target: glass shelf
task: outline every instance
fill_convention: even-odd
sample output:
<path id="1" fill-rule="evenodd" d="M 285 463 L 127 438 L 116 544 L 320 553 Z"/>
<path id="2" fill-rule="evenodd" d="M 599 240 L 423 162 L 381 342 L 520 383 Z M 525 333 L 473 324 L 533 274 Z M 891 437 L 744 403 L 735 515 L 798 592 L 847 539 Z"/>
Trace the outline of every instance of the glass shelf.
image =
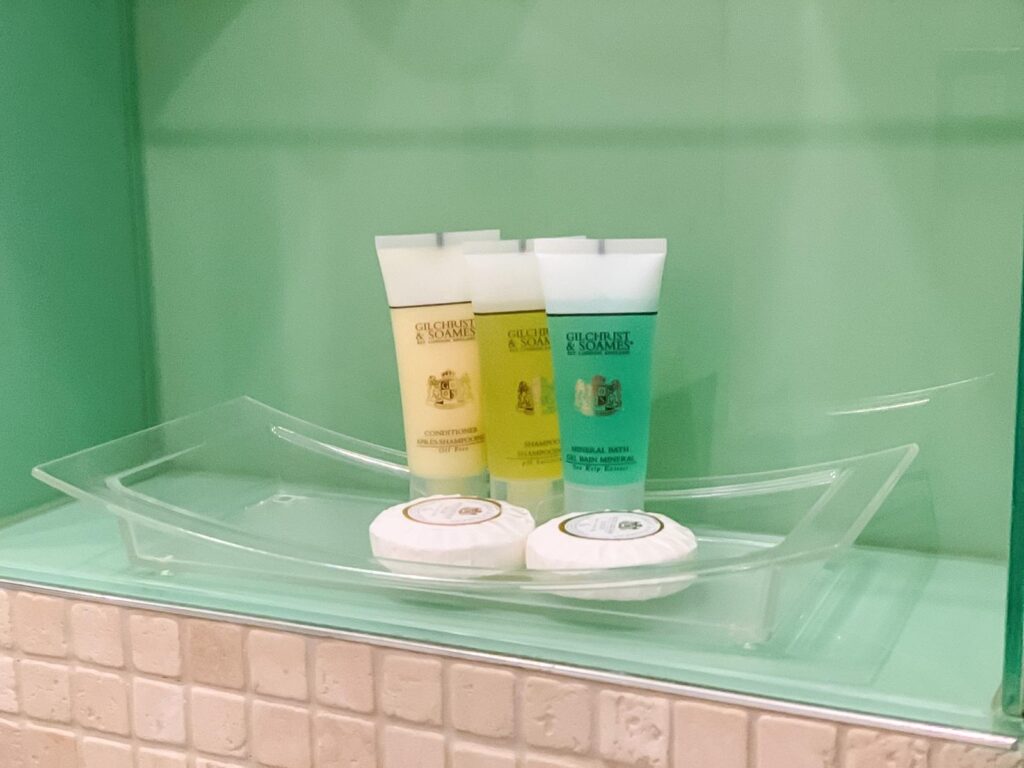
<path id="1" fill-rule="evenodd" d="M 214 573 L 192 570 L 161 570 L 132 559 L 123 543 L 120 519 L 98 505 L 72 499 L 5 521 L 0 531 L 0 579 L 97 593 L 160 603 L 431 643 L 707 687 L 1010 736 L 1023 736 L 1019 723 L 999 717 L 993 705 L 999 683 L 1006 567 L 985 561 L 853 546 L 826 567 L 841 574 L 809 609 L 820 618 L 799 632 L 779 634 L 772 640 L 750 646 L 733 643 L 710 647 L 689 631 L 652 631 L 650 624 L 585 621 L 570 613 L 464 594 L 458 599 L 379 586 L 341 589 L 310 581 L 301 588 L 272 576 Z M 970 628 L 971 654 L 963 654 L 964 633 L 950 631 L 950 627 Z"/>
<path id="2" fill-rule="evenodd" d="M 368 527 L 379 512 L 408 498 L 408 473 L 401 453 L 320 428 L 246 397 L 40 466 L 34 472 L 39 479 L 77 498 L 102 505 L 121 519 L 128 554 L 138 565 L 169 572 L 197 570 L 240 578 L 267 573 L 296 586 L 316 582 L 337 589 L 377 586 L 439 593 L 432 598 L 459 604 L 466 598 L 501 601 L 615 627 L 644 624 L 655 630 L 688 631 L 691 642 L 757 644 L 786 633 L 797 636 L 824 619 L 819 611 L 838 582 L 849 576 L 831 561 L 853 543 L 914 459 L 918 448 L 911 445 L 828 463 L 744 476 L 651 482 L 645 509 L 667 515 L 694 530 L 699 544 L 694 557 L 671 565 L 568 571 L 522 570 L 496 574 L 487 569 L 378 560 L 370 553 Z M 675 593 L 649 602 L 639 597 Z"/>

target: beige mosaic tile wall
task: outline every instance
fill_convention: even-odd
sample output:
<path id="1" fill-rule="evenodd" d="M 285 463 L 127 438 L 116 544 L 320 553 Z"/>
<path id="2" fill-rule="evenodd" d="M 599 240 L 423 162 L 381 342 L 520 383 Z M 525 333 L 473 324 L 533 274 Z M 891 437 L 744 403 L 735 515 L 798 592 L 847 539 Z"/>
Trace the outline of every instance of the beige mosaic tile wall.
<path id="1" fill-rule="evenodd" d="M 0 591 L 0 768 L 238 768 L 242 766 L 293 768 L 591 768 L 602 766 L 665 768 L 1007 768 L 1022 766 L 1020 755 L 688 700 L 528 671 L 335 640 L 69 600 L 33 593 Z"/>

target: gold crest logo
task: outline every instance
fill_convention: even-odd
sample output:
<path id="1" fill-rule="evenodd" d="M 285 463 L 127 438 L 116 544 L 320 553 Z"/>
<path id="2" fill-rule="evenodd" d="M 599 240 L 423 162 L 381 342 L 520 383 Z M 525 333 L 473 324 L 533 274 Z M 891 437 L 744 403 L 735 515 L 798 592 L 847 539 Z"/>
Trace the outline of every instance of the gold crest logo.
<path id="1" fill-rule="evenodd" d="M 533 388 L 528 382 L 520 380 L 517 389 L 517 400 L 516 407 L 517 411 L 527 415 L 533 415 L 535 411 L 535 406 Z"/>
<path id="2" fill-rule="evenodd" d="M 518 382 L 516 393 L 516 410 L 524 415 L 545 414 L 552 414 L 556 412 L 554 383 L 544 376 L 537 376 L 530 381 L 522 380 Z"/>
<path id="3" fill-rule="evenodd" d="M 471 383 L 468 373 L 457 377 L 455 372 L 449 369 L 444 371 L 439 377 L 432 375 L 428 378 L 427 402 L 435 407 L 445 409 L 458 408 L 473 400 Z"/>
<path id="4" fill-rule="evenodd" d="M 585 416 L 606 416 L 614 414 L 622 408 L 622 390 L 620 381 L 616 379 L 609 382 L 602 375 L 594 375 L 589 383 L 579 378 L 576 383 L 574 403 L 576 410 Z"/>

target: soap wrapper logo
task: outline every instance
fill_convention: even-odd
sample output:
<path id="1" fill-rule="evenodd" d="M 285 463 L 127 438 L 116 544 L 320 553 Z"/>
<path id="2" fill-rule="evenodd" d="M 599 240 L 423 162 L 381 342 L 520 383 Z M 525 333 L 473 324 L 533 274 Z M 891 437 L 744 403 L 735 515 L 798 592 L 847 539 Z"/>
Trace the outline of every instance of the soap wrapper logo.
<path id="1" fill-rule="evenodd" d="M 460 407 L 473 400 L 471 381 L 468 373 L 457 376 L 453 370 L 446 370 L 439 376 L 430 375 L 428 379 L 427 403 L 437 408 L 448 409 Z"/>
<path id="2" fill-rule="evenodd" d="M 413 503 L 403 509 L 404 516 L 413 521 L 429 525 L 444 526 L 459 526 L 483 523 L 495 519 L 503 513 L 500 504 L 486 499 L 470 497 L 449 497 L 447 498 L 430 498 Z"/>
<path id="3" fill-rule="evenodd" d="M 470 318 L 453 320 L 442 320 L 416 323 L 415 327 L 417 344 L 423 344 L 442 343 L 456 341 L 471 341 L 475 339 L 475 328 L 474 319 Z"/>
<path id="4" fill-rule="evenodd" d="M 656 517 L 645 512 L 621 511 L 604 511 L 583 513 L 563 521 L 558 527 L 561 531 L 575 537 L 596 540 L 633 540 L 655 535 L 664 529 L 664 523 Z"/>
<path id="5" fill-rule="evenodd" d="M 577 411 L 584 416 L 607 416 L 618 412 L 622 406 L 622 389 L 620 381 L 616 379 L 609 382 L 602 375 L 594 375 L 589 383 L 580 378 L 576 381 L 574 404 Z"/>
<path id="6" fill-rule="evenodd" d="M 537 413 L 550 414 L 556 411 L 554 387 L 553 382 L 542 376 L 537 376 L 530 381 L 520 380 L 517 386 L 516 397 L 516 410 L 525 415 L 533 415 Z"/>
<path id="7" fill-rule="evenodd" d="M 580 355 L 626 355 L 630 354 L 634 342 L 630 337 L 630 331 L 590 331 L 586 332 L 571 332 L 566 334 L 566 353 L 571 356 Z"/>

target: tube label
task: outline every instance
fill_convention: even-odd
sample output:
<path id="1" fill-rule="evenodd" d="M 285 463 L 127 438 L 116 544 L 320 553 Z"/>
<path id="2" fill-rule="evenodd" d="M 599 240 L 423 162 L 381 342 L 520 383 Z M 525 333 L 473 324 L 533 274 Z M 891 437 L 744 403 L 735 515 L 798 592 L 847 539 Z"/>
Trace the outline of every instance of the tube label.
<path id="1" fill-rule="evenodd" d="M 410 469 L 414 475 L 432 478 L 455 478 L 479 475 L 485 470 L 484 437 L 481 414 L 480 367 L 471 303 L 395 308 L 391 312 L 398 367 L 407 453 Z"/>
<path id="2" fill-rule="evenodd" d="M 548 317 L 556 379 L 556 392 L 565 480 L 578 484 L 608 486 L 642 482 L 646 476 L 651 398 L 651 372 L 655 313 L 646 314 L 570 315 L 552 315 Z"/>
<path id="3" fill-rule="evenodd" d="M 488 434 L 487 449 L 489 469 L 493 476 L 510 479 L 555 479 L 561 472 L 558 425 L 549 333 L 545 311 L 535 311 L 476 314 L 476 326 L 484 379 L 484 416 Z"/>

